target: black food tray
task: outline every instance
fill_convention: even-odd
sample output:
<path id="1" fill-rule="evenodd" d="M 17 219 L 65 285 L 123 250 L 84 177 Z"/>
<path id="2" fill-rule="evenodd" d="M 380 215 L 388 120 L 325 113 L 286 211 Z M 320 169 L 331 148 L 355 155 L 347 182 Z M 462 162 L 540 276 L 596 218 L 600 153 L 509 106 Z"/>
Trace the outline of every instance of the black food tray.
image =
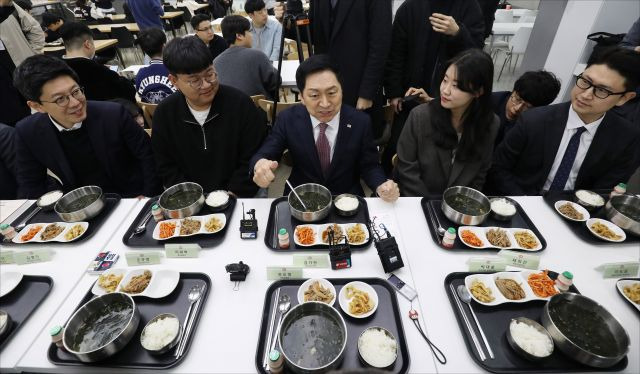
<path id="1" fill-rule="evenodd" d="M 547 359 L 537 362 L 528 361 L 520 357 L 510 346 L 505 335 L 511 319 L 518 317 L 525 317 L 541 323 L 541 317 L 546 300 L 534 300 L 523 303 L 506 303 L 494 306 L 486 306 L 471 300 L 473 309 L 495 355 L 495 359 L 491 359 L 485 350 L 487 360 L 481 361 L 475 350 L 475 346 L 449 286 L 453 285 L 454 290 L 460 285 L 464 285 L 464 278 L 469 275 L 478 273 L 462 272 L 455 272 L 448 275 L 444 281 L 444 286 L 463 337 L 470 355 L 478 365 L 489 372 L 498 373 L 520 373 L 525 372 L 554 373 L 605 371 L 619 371 L 624 369 L 628 363 L 627 356 L 614 366 L 606 369 L 589 367 L 580 363 L 565 355 L 556 346 L 552 355 Z M 475 323 L 467 305 L 460 301 L 462 307 L 474 330 L 482 348 L 485 348 L 479 332 L 476 328 Z M 556 280 L 558 273 L 549 271 L 549 278 Z M 580 293 L 575 287 L 571 285 L 570 292 Z"/>
<path id="2" fill-rule="evenodd" d="M 368 327 L 377 326 L 385 328 L 394 335 L 398 343 L 398 356 L 393 366 L 387 370 L 391 373 L 407 373 L 410 362 L 409 352 L 395 290 L 385 280 L 378 278 L 328 278 L 327 280 L 333 284 L 336 289 L 336 297 L 333 307 L 341 313 L 346 323 L 347 329 L 347 342 L 342 363 L 334 370 L 353 370 L 366 368 L 358 358 L 357 341 L 361 333 Z M 362 281 L 373 287 L 379 298 L 378 307 L 374 314 L 364 319 L 357 319 L 349 316 L 341 310 L 338 299 L 341 288 L 351 281 Z M 274 294 L 279 287 L 280 295 L 287 294 L 291 299 L 291 308 L 298 305 L 297 296 L 298 289 L 306 279 L 284 280 L 273 282 L 266 292 L 258 343 L 256 351 L 255 364 L 259 373 L 268 374 L 262 366 L 263 362 L 268 331 L 274 301 Z M 285 365 L 284 373 L 292 373 Z"/>
<path id="3" fill-rule="evenodd" d="M 421 205 L 433 240 L 443 248 L 456 251 L 460 250 L 471 251 L 500 251 L 502 248 L 489 247 L 491 248 L 472 248 L 466 245 L 461 241 L 456 232 L 456 238 L 452 248 L 447 248 L 441 245 L 442 238 L 438 235 L 436 226 L 438 221 L 432 218 L 432 213 L 436 215 L 442 227 L 446 230 L 450 227 L 454 227 L 457 231 L 459 226 L 463 226 L 452 222 L 447 218 L 441 208 L 442 201 L 439 197 L 431 199 L 424 196 L 421 200 Z M 485 222 L 476 226 L 483 227 L 520 228 L 532 230 L 541 242 L 542 248 L 536 252 L 544 250 L 547 246 L 547 242 L 535 225 L 518 202 L 510 198 L 504 197 L 515 206 L 517 211 L 514 217 L 509 221 L 500 221 L 493 218 L 490 213 Z M 515 248 L 511 248 L 508 250 L 524 252 L 532 252 L 523 249 Z"/>
<path id="4" fill-rule="evenodd" d="M 357 223 L 364 224 L 369 234 L 369 240 L 364 243 L 357 245 L 349 245 L 352 250 L 368 248 L 374 238 L 369 228 L 368 223 L 370 218 L 367 204 L 364 198 L 357 196 L 359 203 L 358 211 L 356 215 L 348 217 L 338 215 L 335 206 L 332 206 L 331 210 L 325 219 L 316 222 L 308 223 L 300 221 L 292 216 L 290 210 L 287 197 L 281 197 L 274 200 L 271 205 L 269 216 L 265 232 L 264 239 L 266 246 L 275 251 L 283 251 L 300 250 L 304 251 L 315 250 L 329 250 L 329 245 L 297 246 L 295 243 L 294 236 L 295 228 L 299 225 L 313 224 L 336 223 L 340 224 Z M 289 234 L 290 246 L 287 250 L 279 247 L 277 233 L 280 228 L 285 228 Z"/>
<path id="5" fill-rule="evenodd" d="M 103 210 L 96 216 L 86 221 L 90 223 L 86 233 L 76 240 L 67 243 L 50 241 L 51 242 L 28 242 L 24 243 L 2 242 L 3 245 L 19 245 L 21 246 L 26 244 L 51 245 L 77 244 L 86 240 L 93 236 L 101 227 L 119 203 L 121 198 L 118 194 L 112 193 L 105 193 L 105 204 Z M 44 211 L 40 210 L 35 216 L 31 218 L 27 224 L 32 223 L 44 223 L 63 222 L 62 220 L 53 210 L 49 211 Z M 15 227 L 22 222 L 22 220 L 37 208 L 35 201 L 31 206 L 24 211 L 19 217 L 10 224 Z"/>
<path id="6" fill-rule="evenodd" d="M 198 244 L 203 248 L 207 248 L 214 247 L 222 243 L 226 234 L 228 227 L 232 224 L 231 219 L 237 200 L 234 196 L 230 196 L 229 206 L 222 210 L 216 210 L 204 204 L 201 210 L 197 214 L 198 216 L 216 213 L 223 213 L 226 217 L 226 226 L 221 230 L 213 234 L 201 234 L 185 237 L 177 237 L 166 240 L 154 240 L 153 233 L 155 227 L 158 223 L 152 217 L 147 221 L 146 229 L 143 233 L 136 235 L 132 235 L 134 231 L 144 218 L 144 217 L 151 209 L 152 205 L 156 203 L 159 197 L 156 197 L 148 200 L 125 233 L 122 240 L 125 245 L 131 247 L 164 247 L 165 244 L 173 244 L 194 243 Z"/>
<path id="7" fill-rule="evenodd" d="M 560 200 L 565 200 L 575 202 L 575 198 L 574 191 L 555 191 L 553 192 L 547 192 L 543 197 L 543 199 L 552 210 L 556 214 L 560 220 L 564 221 L 575 234 L 577 236 L 581 239 L 592 244 L 601 245 L 617 245 L 629 243 L 640 243 L 640 237 L 626 232 L 626 239 L 622 242 L 611 242 L 600 239 L 593 235 L 589 230 L 585 222 L 579 222 L 571 221 L 561 216 L 555 209 L 554 204 Z M 591 218 L 600 218 L 609 221 L 611 221 L 607 218 L 604 206 L 603 207 L 593 212 L 589 212 Z M 606 193 L 599 193 L 607 202 L 609 198 L 608 192 Z"/>
<path id="8" fill-rule="evenodd" d="M 79 366 L 88 366 L 139 369 L 168 369 L 180 363 L 187 354 L 194 336 L 205 305 L 200 307 L 198 312 L 195 316 L 191 335 L 186 343 L 183 355 L 179 359 L 174 356 L 176 347 L 161 355 L 152 355 L 143 348 L 140 342 L 140 334 L 147 323 L 155 316 L 162 313 L 173 313 L 179 318 L 181 326 L 184 330 L 184 322 L 189 307 L 188 294 L 191 287 L 206 285 L 206 289 L 201 300 L 201 304 L 205 304 L 208 295 L 211 289 L 211 279 L 204 273 L 180 273 L 180 279 L 174 291 L 166 297 L 158 299 L 135 296 L 135 300 L 140 316 L 140 320 L 138 328 L 131 340 L 121 351 L 103 361 L 89 364 L 81 362 L 76 356 L 60 349 L 53 343 L 49 346 L 47 354 L 49 361 L 56 365 Z M 74 311 L 94 297 L 90 289 Z"/>
<path id="9" fill-rule="evenodd" d="M 4 296 L 0 298 L 0 309 L 6 311 L 12 320 L 12 324 L 9 331 L 4 338 L 0 339 L 0 353 L 10 340 L 38 307 L 42 301 L 46 298 L 53 286 L 53 279 L 48 276 L 44 276 L 24 275 L 21 281 L 16 288 Z"/>
<path id="10" fill-rule="evenodd" d="M 636 308 L 634 304 L 629 300 L 627 299 L 623 293 L 618 287 L 617 283 L 620 281 L 627 280 L 637 281 L 640 282 L 640 278 L 621 278 L 616 281 L 616 286 L 615 286 L 618 293 L 625 302 L 627 304 L 635 311 L 640 314 L 640 309 Z"/>

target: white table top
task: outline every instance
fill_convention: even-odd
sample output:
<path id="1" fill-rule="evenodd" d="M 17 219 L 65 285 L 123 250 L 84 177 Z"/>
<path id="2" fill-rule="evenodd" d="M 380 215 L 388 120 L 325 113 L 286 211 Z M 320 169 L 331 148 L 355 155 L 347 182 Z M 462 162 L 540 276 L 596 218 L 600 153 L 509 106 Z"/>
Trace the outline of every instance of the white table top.
<path id="1" fill-rule="evenodd" d="M 514 35 L 520 27 L 533 27 L 535 23 L 529 23 L 525 22 L 521 23 L 514 22 L 510 23 L 501 23 L 495 22 L 492 29 L 494 35 Z"/>
<path id="2" fill-rule="evenodd" d="M 25 204 L 27 200 L 0 200 L 0 223 L 4 222 L 7 218 L 17 211 Z"/>
<path id="3" fill-rule="evenodd" d="M 156 268 L 168 267 L 182 271 L 203 272 L 211 277 L 212 287 L 190 350 L 182 363 L 169 371 L 189 373 L 240 373 L 255 372 L 254 359 L 265 291 L 271 282 L 266 279 L 265 266 L 292 264 L 292 254 L 272 251 L 264 247 L 263 238 L 271 199 L 239 200 L 222 246 L 201 250 L 199 259 L 164 259 Z M 410 373 L 479 373 L 484 371 L 470 358 L 443 286 L 443 279 L 451 272 L 467 270 L 466 261 L 472 256 L 489 256 L 493 253 L 451 252 L 440 248 L 432 241 L 418 198 L 402 198 L 393 205 L 377 199 L 367 199 L 371 216 L 379 216 L 396 237 L 406 266 L 397 272 L 398 276 L 417 290 L 420 298 L 412 304 L 418 311 L 429 338 L 447 355 L 449 362 L 445 365 L 436 364 L 426 344 L 406 316 L 411 304 L 398 294 L 398 298 L 411 358 Z M 548 246 L 541 254 L 540 267 L 558 271 L 571 270 L 575 276 L 576 284 L 581 292 L 603 304 L 625 327 L 631 339 L 629 363 L 624 373 L 640 373 L 640 326 L 636 312 L 616 292 L 614 279 L 604 279 L 594 268 L 603 263 L 640 258 L 640 248 L 634 245 L 592 245 L 581 241 L 539 197 L 516 198 L 547 240 Z M 83 245 L 86 255 L 79 255 L 80 248 L 59 248 L 53 263 L 64 263 L 67 270 L 47 264 L 18 266 L 19 271 L 35 274 L 47 273 L 54 277 L 57 286 L 20 334 L 2 353 L 2 370 L 17 366 L 18 370 L 40 372 L 125 372 L 111 369 L 106 370 L 90 367 L 71 367 L 55 366 L 48 362 L 46 354 L 50 339 L 46 332 L 51 325 L 63 323 L 72 313 L 81 297 L 89 290 L 96 277 L 85 273 L 85 268 L 97 251 Z M 115 267 L 126 267 L 125 253 L 138 251 L 122 245 L 122 236 L 144 203 L 124 199 L 119 208 L 106 224 L 116 232 L 99 232 L 89 243 L 95 248 L 99 239 L 108 244 L 100 248 L 118 252 L 122 256 Z M 373 247 L 353 254 L 353 268 L 335 272 L 329 269 L 304 269 L 304 277 L 385 277 L 376 252 Z M 261 230 L 257 241 L 241 241 L 237 230 L 242 200 L 247 210 L 255 207 Z M 253 268 L 246 281 L 240 284 L 240 290 L 235 292 L 224 269 L 225 264 L 242 260 Z M 211 361 L 211 352 L 227 359 Z M 14 363 L 7 361 L 6 357 L 15 357 Z"/>

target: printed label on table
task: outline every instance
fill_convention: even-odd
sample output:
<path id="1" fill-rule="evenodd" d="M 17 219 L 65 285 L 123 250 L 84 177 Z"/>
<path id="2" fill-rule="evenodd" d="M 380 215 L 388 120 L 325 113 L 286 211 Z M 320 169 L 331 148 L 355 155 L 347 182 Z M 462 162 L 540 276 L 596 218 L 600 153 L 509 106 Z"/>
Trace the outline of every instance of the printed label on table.
<path id="1" fill-rule="evenodd" d="M 128 266 L 151 265 L 160 264 L 161 260 L 161 252 L 136 252 L 134 253 L 127 253 L 125 256 Z"/>
<path id="2" fill-rule="evenodd" d="M 603 278 L 613 278 L 632 277 L 636 277 L 640 268 L 640 262 L 619 262 L 617 263 L 610 263 L 601 265 L 596 269 L 603 270 Z"/>
<path id="3" fill-rule="evenodd" d="M 16 264 L 20 265 L 38 263 L 43 262 L 47 262 L 51 260 L 52 252 L 48 249 L 38 249 L 40 250 L 22 251 L 18 252 L 14 252 L 13 257 Z"/>
<path id="4" fill-rule="evenodd" d="M 539 256 L 535 255 L 512 251 L 510 250 L 501 250 L 498 255 L 506 260 L 507 265 L 526 269 L 530 269 L 534 270 L 538 269 L 539 264 L 540 260 Z"/>
<path id="5" fill-rule="evenodd" d="M 10 264 L 14 263 L 14 258 L 13 256 L 14 252 L 12 251 L 0 251 L 0 264 Z"/>
<path id="6" fill-rule="evenodd" d="M 291 266 L 281 267 L 271 266 L 267 266 L 267 280 L 278 280 L 299 279 L 303 279 L 303 268 L 299 267 Z"/>
<path id="7" fill-rule="evenodd" d="M 313 255 L 293 254 L 293 265 L 298 267 L 309 268 L 328 268 L 330 264 L 329 263 L 329 259 L 328 255 L 324 254 L 320 255 Z"/>
<path id="8" fill-rule="evenodd" d="M 201 248 L 199 244 L 192 243 L 194 244 L 165 244 L 165 254 L 167 258 L 196 258 L 199 256 L 199 252 Z"/>
<path id="9" fill-rule="evenodd" d="M 469 272 L 492 272 L 505 271 L 507 263 L 505 258 L 499 257 L 477 257 L 471 258 L 467 261 L 469 268 Z"/>

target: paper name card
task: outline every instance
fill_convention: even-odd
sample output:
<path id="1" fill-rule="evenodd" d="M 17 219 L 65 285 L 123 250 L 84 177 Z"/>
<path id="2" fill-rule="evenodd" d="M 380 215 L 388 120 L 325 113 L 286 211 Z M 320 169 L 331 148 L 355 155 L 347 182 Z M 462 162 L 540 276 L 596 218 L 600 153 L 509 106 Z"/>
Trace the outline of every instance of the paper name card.
<path id="1" fill-rule="evenodd" d="M 603 271 L 603 278 L 608 278 L 636 277 L 640 269 L 640 262 L 619 262 L 615 263 L 607 263 L 600 266 L 596 269 Z"/>
<path id="2" fill-rule="evenodd" d="M 297 267 L 310 268 L 329 268 L 330 264 L 329 263 L 329 259 L 328 255 L 324 254 L 318 255 L 313 255 L 293 254 L 293 265 Z"/>
<path id="3" fill-rule="evenodd" d="M 36 250 L 13 252 L 13 259 L 17 265 L 21 265 L 45 262 L 51 261 L 52 251 L 48 249 L 40 249 Z"/>
<path id="4" fill-rule="evenodd" d="M 127 253 L 125 256 L 128 266 L 152 265 L 156 264 L 160 264 L 161 260 L 161 252 L 140 252 L 136 251 L 135 253 Z"/>
<path id="5" fill-rule="evenodd" d="M 477 257 L 473 258 L 470 258 L 467 262 L 469 268 L 469 272 L 492 272 L 505 271 L 507 263 L 505 258 L 499 257 Z"/>
<path id="6" fill-rule="evenodd" d="M 283 266 L 285 267 L 267 266 L 267 280 L 278 280 L 299 279 L 303 279 L 303 268 L 294 266 Z"/>
<path id="7" fill-rule="evenodd" d="M 199 252 L 201 248 L 199 244 L 192 243 L 194 244 L 165 244 L 165 256 L 168 258 L 196 258 L 199 256 Z"/>
<path id="8" fill-rule="evenodd" d="M 507 265 L 526 269 L 530 269 L 534 270 L 538 269 L 540 258 L 536 255 L 519 252 L 508 250 L 501 250 L 498 255 L 506 260 Z"/>
<path id="9" fill-rule="evenodd" d="M 13 256 L 14 252 L 12 251 L 0 251 L 0 264 L 10 264 L 14 263 L 14 258 Z"/>

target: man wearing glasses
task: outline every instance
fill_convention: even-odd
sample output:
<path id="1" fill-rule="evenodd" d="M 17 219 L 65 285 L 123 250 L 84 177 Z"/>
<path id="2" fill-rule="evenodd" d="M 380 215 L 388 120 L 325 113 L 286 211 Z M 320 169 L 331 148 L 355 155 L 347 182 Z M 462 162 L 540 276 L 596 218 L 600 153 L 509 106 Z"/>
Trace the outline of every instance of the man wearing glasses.
<path id="1" fill-rule="evenodd" d="M 571 102 L 531 109 L 524 113 L 496 150 L 489 178 L 499 193 L 511 195 L 535 195 L 545 191 L 555 191 L 583 189 L 610 189 L 618 183 L 627 181 L 640 163 L 640 130 L 625 119 L 610 111 L 614 107 L 622 105 L 636 96 L 635 89 L 640 82 L 640 54 L 620 48 L 611 48 L 591 57 L 584 72 L 579 75 L 571 92 Z"/>
<path id="2" fill-rule="evenodd" d="M 67 191 L 86 185 L 98 185 L 106 192 L 114 192 L 124 197 L 153 196 L 159 191 L 150 139 L 122 105 L 109 102 L 87 101 L 76 73 L 62 60 L 47 55 L 37 55 L 27 58 L 14 72 L 14 84 L 26 99 L 30 108 L 38 112 L 17 123 L 15 136 L 16 158 L 16 176 L 19 198 L 37 198 L 46 192 L 55 189 Z M 48 174 L 54 174 L 59 184 L 48 178 Z"/>
<path id="3" fill-rule="evenodd" d="M 515 124 L 519 116 L 525 111 L 534 107 L 545 106 L 551 104 L 558 94 L 561 87 L 561 83 L 552 73 L 542 70 L 540 71 L 528 71 L 518 78 L 511 92 L 507 91 L 496 92 L 492 93 L 492 101 L 494 113 L 500 118 L 500 127 L 495 142 L 495 148 L 501 143 L 505 135 Z"/>
<path id="4" fill-rule="evenodd" d="M 209 49 L 197 38 L 192 36 L 172 39 L 164 49 L 163 60 L 169 72 L 169 80 L 179 90 L 162 101 L 154 113 L 152 142 L 160 176 L 165 187 L 186 181 L 197 182 L 207 192 L 220 189 L 229 191 L 241 197 L 253 197 L 259 188 L 250 180 L 247 172 L 250 158 L 255 152 L 266 135 L 266 126 L 263 118 L 257 110 L 250 97 L 231 87 L 219 84 Z"/>
<path id="5" fill-rule="evenodd" d="M 228 48 L 227 42 L 220 36 L 215 34 L 209 17 L 204 14 L 198 14 L 191 19 L 191 24 L 195 32 L 195 35 L 207 45 L 212 55 L 212 60 L 214 59 Z"/>

